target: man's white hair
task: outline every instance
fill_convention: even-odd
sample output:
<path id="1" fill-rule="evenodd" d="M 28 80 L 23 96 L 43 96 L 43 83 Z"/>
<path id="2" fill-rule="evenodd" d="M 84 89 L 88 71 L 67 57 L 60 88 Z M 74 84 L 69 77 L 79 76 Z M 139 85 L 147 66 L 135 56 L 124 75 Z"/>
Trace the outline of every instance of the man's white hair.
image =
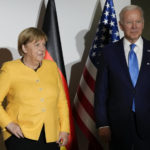
<path id="1" fill-rule="evenodd" d="M 125 12 L 129 10 L 133 10 L 138 9 L 141 13 L 141 15 L 144 21 L 144 14 L 142 8 L 136 5 L 129 5 L 125 7 L 124 7 L 119 14 L 120 19 L 120 23 L 123 24 L 124 14 Z"/>

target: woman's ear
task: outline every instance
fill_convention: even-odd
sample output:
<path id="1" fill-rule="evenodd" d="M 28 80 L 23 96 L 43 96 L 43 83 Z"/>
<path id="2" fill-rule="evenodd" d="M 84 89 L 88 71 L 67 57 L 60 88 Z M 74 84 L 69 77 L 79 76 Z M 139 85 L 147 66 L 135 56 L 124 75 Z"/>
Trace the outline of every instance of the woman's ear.
<path id="1" fill-rule="evenodd" d="M 25 45 L 22 45 L 22 49 L 25 55 L 26 52 L 27 54 L 27 50 Z"/>

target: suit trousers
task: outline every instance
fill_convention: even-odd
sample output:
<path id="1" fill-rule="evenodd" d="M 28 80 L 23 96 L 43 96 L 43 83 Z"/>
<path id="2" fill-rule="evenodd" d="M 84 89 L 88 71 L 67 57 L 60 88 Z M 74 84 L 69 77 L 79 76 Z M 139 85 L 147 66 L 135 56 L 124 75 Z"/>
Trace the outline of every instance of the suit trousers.
<path id="1" fill-rule="evenodd" d="M 137 126 L 136 117 L 136 113 L 132 112 L 131 113 L 131 117 L 130 121 L 131 123 L 129 129 L 128 127 L 128 132 L 121 137 L 119 139 L 112 136 L 112 140 L 110 144 L 110 150 L 150 150 L 150 140 L 143 140 L 138 133 Z"/>
<path id="2" fill-rule="evenodd" d="M 58 144 L 56 142 L 46 143 L 45 134 L 44 127 L 43 127 L 38 141 L 33 140 L 25 138 L 20 138 L 20 139 L 13 135 L 5 141 L 5 145 L 7 150 L 60 150 L 60 148 Z"/>

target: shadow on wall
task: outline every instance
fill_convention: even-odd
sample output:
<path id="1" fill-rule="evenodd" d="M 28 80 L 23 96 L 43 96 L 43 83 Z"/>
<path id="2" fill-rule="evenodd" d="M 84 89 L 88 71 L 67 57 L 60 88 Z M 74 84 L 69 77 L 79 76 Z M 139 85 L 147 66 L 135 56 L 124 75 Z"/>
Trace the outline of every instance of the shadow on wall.
<path id="1" fill-rule="evenodd" d="M 0 67 L 1 67 L 3 63 L 7 61 L 11 61 L 13 58 L 10 50 L 6 48 L 0 48 Z M 6 150 L 4 145 L 2 136 L 1 131 L 0 129 L 0 150 Z M 6 101 L 4 101 L 3 106 L 5 106 Z"/>
<path id="2" fill-rule="evenodd" d="M 1 67 L 3 63 L 7 61 L 11 61 L 13 58 L 10 50 L 6 48 L 0 48 L 0 67 Z"/>
<path id="3" fill-rule="evenodd" d="M 66 65 L 66 70 L 71 70 L 70 79 L 69 88 L 71 101 L 73 104 L 73 100 L 74 98 L 79 84 L 83 70 L 88 56 L 91 46 L 95 36 L 97 27 L 98 27 L 99 19 L 100 19 L 102 10 L 101 9 L 101 5 L 99 0 L 97 0 L 96 7 L 95 5 L 95 10 L 92 16 L 91 23 L 89 29 L 90 30 L 83 30 L 79 32 L 76 36 L 76 44 L 77 50 L 81 58 L 81 61 L 76 63 L 74 62 L 70 64 Z"/>
<path id="4" fill-rule="evenodd" d="M 39 16 L 37 18 L 37 27 L 40 29 L 42 29 L 44 18 L 46 10 L 46 9 L 45 5 L 44 0 L 41 2 L 41 3 L 39 11 Z"/>
<path id="5" fill-rule="evenodd" d="M 150 27 L 149 29 L 150 25 L 150 21 L 149 17 L 150 11 L 149 7 L 150 5 L 150 1 L 144 0 L 138 0 L 140 1 L 136 0 L 131 0 L 131 4 L 140 6 L 143 10 L 144 11 L 145 25 L 143 32 L 143 37 L 144 37 L 149 40 L 150 40 Z"/>
<path id="6" fill-rule="evenodd" d="M 97 27 L 98 27 L 99 20 L 101 16 L 102 11 L 100 1 L 98 0 L 97 1 L 92 17 L 90 25 L 89 30 L 81 30 L 76 36 L 76 44 L 77 50 L 80 56 L 81 60 L 80 62 L 75 62 L 66 65 L 66 70 L 71 70 L 70 77 L 69 89 L 71 102 L 71 103 L 73 107 L 73 103 L 76 92 L 80 81 L 85 64 L 91 47 L 93 41 L 95 37 Z M 79 146 L 79 149 L 82 150 L 82 149 L 87 150 L 88 148 L 88 143 L 87 139 L 76 124 L 75 122 L 76 133 Z"/>

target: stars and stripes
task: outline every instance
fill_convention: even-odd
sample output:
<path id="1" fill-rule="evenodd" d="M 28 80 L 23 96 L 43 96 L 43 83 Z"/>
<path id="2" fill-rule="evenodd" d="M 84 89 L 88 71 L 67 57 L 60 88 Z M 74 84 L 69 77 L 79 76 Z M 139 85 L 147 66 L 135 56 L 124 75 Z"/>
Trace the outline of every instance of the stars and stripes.
<path id="1" fill-rule="evenodd" d="M 94 150 L 94 149 L 98 150 L 98 146 L 100 150 L 103 149 L 101 145 L 101 141 L 99 141 L 99 138 L 97 134 L 97 128 L 96 130 L 94 111 L 93 107 L 94 103 L 94 93 L 95 81 L 97 72 L 97 68 L 99 64 L 99 56 L 101 55 L 101 51 L 103 47 L 107 44 L 111 42 L 115 42 L 119 40 L 119 35 L 116 16 L 115 13 L 113 2 L 113 0 L 106 0 L 101 18 L 98 27 L 95 38 L 94 40 L 88 57 L 86 63 L 80 82 L 74 101 L 74 105 L 75 109 L 74 108 L 75 114 L 75 118 L 79 126 L 88 139 L 90 144 L 93 146 L 90 145 L 90 149 Z"/>

